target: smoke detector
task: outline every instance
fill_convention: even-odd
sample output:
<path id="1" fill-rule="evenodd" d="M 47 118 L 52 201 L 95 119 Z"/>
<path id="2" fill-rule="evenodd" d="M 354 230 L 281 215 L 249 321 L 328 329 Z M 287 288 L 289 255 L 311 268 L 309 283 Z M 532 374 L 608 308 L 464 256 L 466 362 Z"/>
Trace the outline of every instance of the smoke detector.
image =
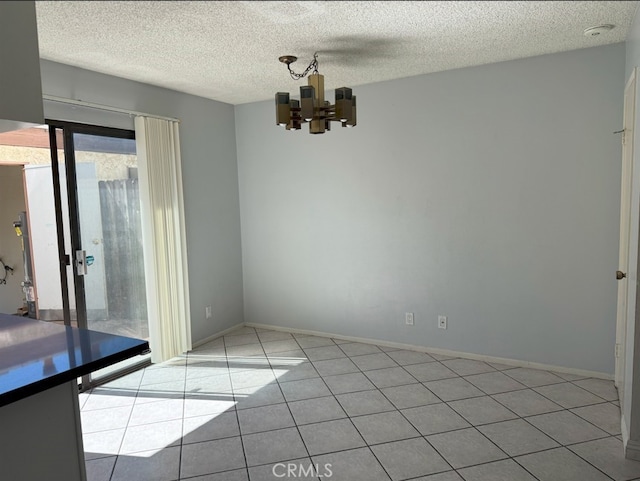
<path id="1" fill-rule="evenodd" d="M 586 28 L 583 33 L 587 37 L 595 37 L 605 33 L 616 27 L 611 24 L 605 24 Z"/>

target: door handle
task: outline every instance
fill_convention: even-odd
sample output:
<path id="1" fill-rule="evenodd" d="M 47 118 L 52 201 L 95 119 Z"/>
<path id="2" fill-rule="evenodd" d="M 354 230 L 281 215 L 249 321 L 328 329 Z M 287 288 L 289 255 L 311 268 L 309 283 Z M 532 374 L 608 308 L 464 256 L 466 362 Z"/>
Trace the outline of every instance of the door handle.
<path id="1" fill-rule="evenodd" d="M 76 272 L 78 276 L 84 276 L 87 274 L 87 270 L 86 251 L 82 250 L 77 250 L 76 253 L 75 260 Z"/>
<path id="2" fill-rule="evenodd" d="M 616 273 L 616 278 L 617 280 L 621 280 L 627 277 L 625 273 L 619 270 L 617 270 Z"/>

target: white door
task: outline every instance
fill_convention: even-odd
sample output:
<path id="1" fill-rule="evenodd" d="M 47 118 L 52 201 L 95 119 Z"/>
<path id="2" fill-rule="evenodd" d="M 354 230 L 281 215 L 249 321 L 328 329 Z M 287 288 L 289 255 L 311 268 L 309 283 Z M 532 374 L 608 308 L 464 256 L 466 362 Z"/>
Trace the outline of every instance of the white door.
<path id="1" fill-rule="evenodd" d="M 616 331 L 615 362 L 615 384 L 618 389 L 619 398 L 621 403 L 623 399 L 624 377 L 625 347 L 627 319 L 628 281 L 627 276 L 629 261 L 629 244 L 631 197 L 633 142 L 634 119 L 635 113 L 636 69 L 634 69 L 625 87 L 622 140 L 622 169 L 621 192 L 620 236 L 619 253 L 619 267 L 616 275 L 618 282 L 617 322 Z"/>

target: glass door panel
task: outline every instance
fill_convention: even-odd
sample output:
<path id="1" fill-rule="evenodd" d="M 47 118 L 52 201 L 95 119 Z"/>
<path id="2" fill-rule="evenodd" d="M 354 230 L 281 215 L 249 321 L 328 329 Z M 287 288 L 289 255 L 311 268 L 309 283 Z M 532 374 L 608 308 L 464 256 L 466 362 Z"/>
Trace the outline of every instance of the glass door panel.
<path id="1" fill-rule="evenodd" d="M 74 132 L 73 137 L 78 203 L 78 215 L 83 254 L 86 265 L 84 277 L 87 323 L 89 329 L 148 340 L 149 336 L 144 271 L 141 216 L 135 139 Z M 93 374 L 94 379 L 139 362 L 141 358 L 133 358 Z"/>
<path id="2" fill-rule="evenodd" d="M 137 176 L 137 162 L 134 139 L 114 138 L 86 134 L 74 133 L 74 139 L 79 222 L 83 249 L 86 253 L 86 273 L 84 277 L 88 328 L 105 332 L 144 339 L 149 337 L 148 327 L 141 227 L 139 188 Z"/>
<path id="3" fill-rule="evenodd" d="M 136 152 L 134 132 L 91 126 L 52 122 L 62 130 L 64 139 L 67 180 L 68 209 L 71 241 L 66 252 L 72 257 L 72 269 L 78 327 L 147 340 L 149 336 L 145 284 Z M 89 387 L 92 381 L 149 360 L 147 356 L 133 358 L 95 373 L 83 380 L 83 388 Z"/>

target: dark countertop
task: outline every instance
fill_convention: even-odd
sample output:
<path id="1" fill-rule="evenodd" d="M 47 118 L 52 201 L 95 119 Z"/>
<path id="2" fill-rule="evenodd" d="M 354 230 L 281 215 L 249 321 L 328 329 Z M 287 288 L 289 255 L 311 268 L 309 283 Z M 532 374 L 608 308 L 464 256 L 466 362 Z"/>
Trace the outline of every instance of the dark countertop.
<path id="1" fill-rule="evenodd" d="M 89 373 L 143 353 L 150 348 L 147 341 L 51 323 L 0 313 L 0 407 L 72 380 Z"/>

